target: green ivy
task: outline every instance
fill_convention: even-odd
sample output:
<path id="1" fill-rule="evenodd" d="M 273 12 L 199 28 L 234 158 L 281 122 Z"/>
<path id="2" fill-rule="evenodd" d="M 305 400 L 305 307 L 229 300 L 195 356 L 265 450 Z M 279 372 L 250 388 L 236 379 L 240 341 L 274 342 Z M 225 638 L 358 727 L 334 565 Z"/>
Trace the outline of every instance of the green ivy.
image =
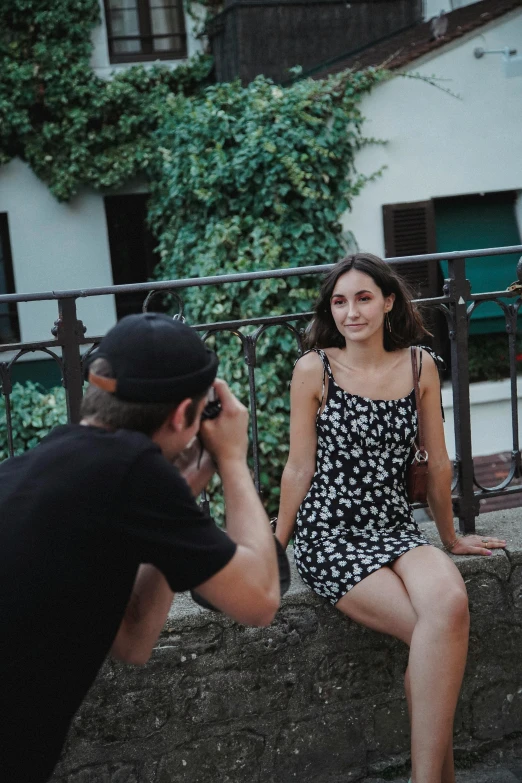
<path id="1" fill-rule="evenodd" d="M 212 59 L 203 55 L 178 68 L 134 66 L 119 73 L 109 80 L 99 78 L 90 66 L 92 28 L 100 23 L 98 0 L 53 0 L 42 7 L 40 0 L 4 0 L 0 6 L 0 163 L 5 163 L 15 156 L 22 157 L 60 200 L 68 200 L 85 185 L 100 189 L 118 187 L 139 174 L 147 176 L 149 165 L 155 153 L 153 135 L 162 119 L 166 102 L 177 93 L 190 94 L 207 81 L 212 67 Z"/>
<path id="2" fill-rule="evenodd" d="M 468 347 L 468 366 L 470 382 L 491 381 L 500 380 L 510 376 L 508 335 L 504 333 L 490 334 L 470 335 Z M 516 336 L 516 355 L 517 369 L 522 370 L 522 336 Z"/>
<path id="3" fill-rule="evenodd" d="M 210 85 L 211 59 L 203 56 L 173 70 L 165 67 L 131 67 L 108 80 L 99 79 L 89 66 L 92 28 L 99 23 L 98 0 L 54 0 L 44 5 L 38 0 L 4 0 L 0 8 L 0 164 L 16 156 L 25 160 L 59 200 L 69 199 L 86 185 L 103 191 L 120 186 L 139 174 L 151 183 L 150 220 L 158 241 L 161 260 L 156 274 L 160 278 L 188 277 L 335 262 L 347 249 L 339 220 L 369 178 L 357 174 L 353 160 L 361 146 L 374 140 L 365 138 L 360 103 L 364 95 L 388 75 L 383 71 L 345 72 L 323 80 L 298 79 L 288 87 L 278 87 L 262 76 L 246 87 L 238 83 Z M 297 352 L 292 336 L 283 328 L 269 330 L 258 343 L 256 377 L 258 392 L 263 487 L 270 512 L 276 510 L 279 481 L 288 446 L 288 382 Z M 191 323 L 309 310 L 315 297 L 318 280 L 297 277 L 189 291 L 185 298 Z M 244 399 L 246 395 L 246 377 L 237 339 L 217 338 L 222 373 Z"/>
<path id="4" fill-rule="evenodd" d="M 323 264 L 336 261 L 346 250 L 340 218 L 368 179 L 358 174 L 353 164 L 356 151 L 367 142 L 362 132 L 363 119 L 359 107 L 362 97 L 387 74 L 370 70 L 360 73 L 346 73 L 321 81 L 303 80 L 283 89 L 262 76 L 244 88 L 237 82 L 212 86 L 190 98 L 178 94 L 170 103 L 170 112 L 156 133 L 159 154 L 152 179 L 150 217 L 159 241 L 161 260 L 156 273 L 161 278 L 192 277 Z M 280 477 L 288 447 L 288 383 L 297 353 L 296 341 L 284 327 L 272 328 L 259 340 L 256 375 L 263 489 L 270 513 L 276 511 Z M 185 297 L 189 322 L 200 323 L 311 310 L 319 282 L 313 277 L 289 278 L 187 290 Z M 234 389 L 246 402 L 248 395 L 246 368 L 238 338 L 216 337 L 222 376 L 231 381 Z"/>
<path id="5" fill-rule="evenodd" d="M 217 13 L 223 10 L 223 0 L 183 0 L 184 10 L 191 19 L 193 23 L 193 33 L 196 38 L 202 37 L 207 31 L 207 25 Z"/>
<path id="6" fill-rule="evenodd" d="M 34 446 L 56 426 L 67 423 L 67 416 L 65 396 L 65 390 L 60 387 L 47 392 L 37 384 L 28 382 L 23 385 L 19 383 L 14 384 L 10 400 L 12 412 L 12 430 L 13 444 L 15 456 Z M 8 450 L 7 425 L 5 398 L 0 396 L 0 462 L 9 456 Z"/>

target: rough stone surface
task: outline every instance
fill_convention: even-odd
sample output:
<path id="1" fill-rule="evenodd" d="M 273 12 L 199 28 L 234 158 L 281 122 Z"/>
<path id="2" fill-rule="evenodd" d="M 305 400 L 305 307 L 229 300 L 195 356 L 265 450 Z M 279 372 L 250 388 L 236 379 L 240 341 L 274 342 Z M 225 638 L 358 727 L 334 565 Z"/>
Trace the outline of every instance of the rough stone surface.
<path id="1" fill-rule="evenodd" d="M 408 780 L 409 730 L 402 681 L 408 655 L 404 644 L 356 625 L 309 591 L 294 572 L 293 584 L 274 623 L 267 629 L 242 628 L 223 616 L 203 611 L 184 596 L 178 597 L 150 664 L 140 669 L 108 660 L 75 720 L 52 783 L 332 783 L 390 780 L 394 773 Z M 478 531 L 508 539 L 508 550 L 486 558 L 455 558 L 469 591 L 472 621 L 469 659 L 455 726 L 456 760 L 461 763 L 484 757 L 522 733 L 522 528 L 519 508 L 481 516 Z M 511 767 L 505 767 L 500 778 L 492 765 L 484 778 L 479 768 L 472 779 L 463 770 L 459 782 L 510 783 L 522 779 L 522 753 L 512 749 Z M 436 544 L 434 525 L 422 525 Z"/>
<path id="2" fill-rule="evenodd" d="M 517 739 L 504 742 L 502 747 L 494 749 L 482 761 L 473 763 L 469 757 L 457 758 L 456 783 L 522 783 L 522 741 L 519 736 Z M 404 771 L 402 775 L 391 777 L 366 777 L 359 783 L 407 783 L 409 772 Z"/>

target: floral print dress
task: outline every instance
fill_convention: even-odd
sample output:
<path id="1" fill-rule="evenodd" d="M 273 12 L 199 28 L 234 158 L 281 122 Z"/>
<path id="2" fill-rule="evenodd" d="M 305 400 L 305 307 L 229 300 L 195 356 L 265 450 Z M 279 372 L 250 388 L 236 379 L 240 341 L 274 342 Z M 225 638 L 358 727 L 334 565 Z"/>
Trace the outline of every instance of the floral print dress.
<path id="1" fill-rule="evenodd" d="M 411 549 L 428 544 L 414 520 L 406 494 L 406 462 L 418 427 L 414 388 L 406 397 L 395 400 L 374 400 L 349 393 L 338 386 L 334 379 L 327 356 L 322 350 L 315 349 L 321 358 L 328 378 L 328 392 L 325 407 L 316 419 L 317 439 L 316 471 L 309 490 L 299 507 L 294 540 L 295 564 L 303 581 L 318 594 L 334 604 L 355 585 L 371 573 L 390 563 Z"/>

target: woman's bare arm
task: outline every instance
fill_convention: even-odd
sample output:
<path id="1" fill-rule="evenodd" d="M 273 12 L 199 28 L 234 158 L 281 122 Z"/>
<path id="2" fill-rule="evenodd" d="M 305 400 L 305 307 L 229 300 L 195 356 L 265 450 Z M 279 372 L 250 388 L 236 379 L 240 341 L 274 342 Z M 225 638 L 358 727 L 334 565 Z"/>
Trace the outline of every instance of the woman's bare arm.
<path id="1" fill-rule="evenodd" d="M 423 370 L 421 380 L 421 412 L 425 438 L 425 446 L 428 453 L 428 503 L 437 527 L 442 542 L 454 554 L 490 555 L 490 548 L 504 548 L 505 541 L 487 536 L 488 548 L 484 546 L 485 536 L 470 535 L 458 538 L 455 530 L 451 495 L 452 467 L 446 449 L 440 399 L 440 381 L 438 371 L 432 357 L 424 351 L 423 358 Z"/>
<path id="2" fill-rule="evenodd" d="M 322 400 L 324 367 L 320 358 L 316 353 L 308 353 L 296 363 L 291 386 L 290 445 L 289 457 L 282 475 L 280 504 L 276 532 L 276 536 L 285 548 L 288 544 L 294 529 L 298 509 L 309 488 L 315 471 L 317 443 L 316 426 L 316 417 Z"/>
<path id="3" fill-rule="evenodd" d="M 453 512 L 451 494 L 452 466 L 448 456 L 446 448 L 440 400 L 440 382 L 437 368 L 434 359 L 425 351 L 423 357 L 421 381 L 421 412 L 425 443 L 428 454 L 428 503 L 443 543 L 448 544 L 454 540 L 456 535 L 453 518 Z"/>

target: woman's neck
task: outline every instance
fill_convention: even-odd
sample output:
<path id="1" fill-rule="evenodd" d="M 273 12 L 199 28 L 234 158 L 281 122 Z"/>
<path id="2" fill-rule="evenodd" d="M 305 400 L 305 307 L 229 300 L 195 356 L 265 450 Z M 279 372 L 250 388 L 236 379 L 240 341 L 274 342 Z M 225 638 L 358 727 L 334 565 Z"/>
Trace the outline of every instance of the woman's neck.
<path id="1" fill-rule="evenodd" d="M 372 339 L 361 343 L 347 341 L 346 347 L 340 349 L 339 360 L 344 364 L 353 370 L 366 371 L 374 369 L 382 368 L 389 357 L 389 353 L 384 348 L 382 340 L 382 335 L 376 334 L 376 340 Z"/>

